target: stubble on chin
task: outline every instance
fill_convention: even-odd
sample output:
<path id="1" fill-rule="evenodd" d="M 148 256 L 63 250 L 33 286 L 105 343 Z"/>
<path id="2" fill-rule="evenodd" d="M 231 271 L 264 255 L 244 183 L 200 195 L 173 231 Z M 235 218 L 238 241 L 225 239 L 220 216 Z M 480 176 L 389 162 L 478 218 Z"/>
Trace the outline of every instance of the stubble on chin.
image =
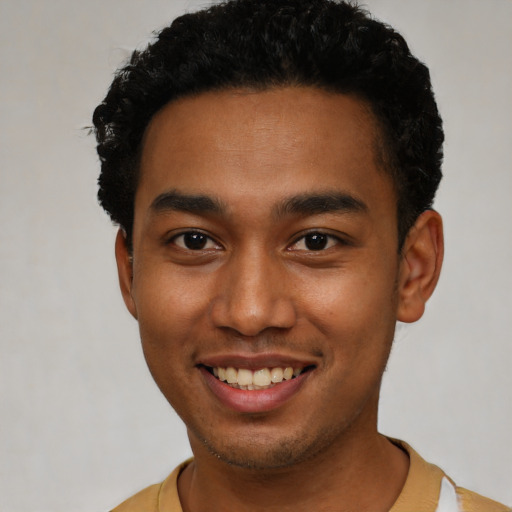
<path id="1" fill-rule="evenodd" d="M 231 466 L 249 470 L 270 471 L 285 469 L 307 461 L 327 450 L 340 434 L 344 430 L 348 427 L 348 421 L 346 425 L 340 424 L 337 428 L 325 429 L 313 436 L 311 432 L 305 434 L 278 438 L 261 435 L 248 436 L 235 440 L 222 440 L 213 438 L 208 438 L 194 429 L 189 429 L 189 437 L 192 448 L 198 442 L 212 455 L 221 461 Z"/>

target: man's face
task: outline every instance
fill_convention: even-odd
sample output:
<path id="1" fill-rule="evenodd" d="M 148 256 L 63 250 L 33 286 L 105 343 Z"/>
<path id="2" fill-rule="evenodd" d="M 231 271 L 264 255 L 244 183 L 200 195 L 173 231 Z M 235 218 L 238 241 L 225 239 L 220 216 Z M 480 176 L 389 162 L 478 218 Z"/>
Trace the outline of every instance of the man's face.
<path id="1" fill-rule="evenodd" d="M 234 464 L 264 468 L 290 465 L 345 442 L 351 435 L 366 436 L 375 433 L 378 390 L 392 341 L 397 313 L 397 286 L 400 263 L 397 247 L 396 198 L 390 177 L 378 166 L 376 123 L 363 101 L 310 88 L 284 88 L 259 92 L 237 91 L 211 92 L 173 102 L 156 114 L 146 133 L 141 164 L 141 177 L 136 196 L 133 247 L 133 278 L 127 304 L 139 322 L 144 354 L 156 383 L 187 425 L 193 449 L 206 445 L 211 452 Z M 288 367 L 301 374 L 290 380 Z M 256 384 L 264 389 L 249 389 Z"/>

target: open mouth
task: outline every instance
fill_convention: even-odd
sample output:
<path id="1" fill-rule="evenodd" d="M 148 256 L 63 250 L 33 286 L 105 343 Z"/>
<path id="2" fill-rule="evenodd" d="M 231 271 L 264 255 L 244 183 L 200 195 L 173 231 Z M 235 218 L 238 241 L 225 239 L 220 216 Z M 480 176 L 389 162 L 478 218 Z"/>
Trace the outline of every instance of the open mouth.
<path id="1" fill-rule="evenodd" d="M 314 366 L 299 367 L 295 368 L 290 366 L 284 367 L 262 368 L 257 370 L 253 370 L 245 368 L 225 367 L 214 367 L 204 366 L 205 369 L 219 380 L 234 388 L 244 390 L 261 390 L 271 388 L 285 381 L 291 380 L 308 371 L 312 370 Z"/>

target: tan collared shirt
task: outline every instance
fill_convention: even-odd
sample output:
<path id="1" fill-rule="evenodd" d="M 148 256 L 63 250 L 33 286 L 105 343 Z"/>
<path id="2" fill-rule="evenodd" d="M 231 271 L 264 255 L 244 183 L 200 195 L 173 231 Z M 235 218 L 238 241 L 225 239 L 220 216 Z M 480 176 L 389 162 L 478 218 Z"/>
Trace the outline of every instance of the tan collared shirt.
<path id="1" fill-rule="evenodd" d="M 409 454 L 410 464 L 408 475 L 402 491 L 390 512 L 440 512 L 456 510 L 460 512 L 512 512 L 512 509 L 470 491 L 456 486 L 450 478 L 438 467 L 425 461 L 409 446 L 404 442 L 393 440 L 394 443 L 400 446 Z M 183 512 L 179 498 L 177 484 L 179 473 L 190 463 L 190 459 L 179 466 L 160 484 L 153 485 L 143 490 L 116 507 L 112 512 Z M 447 485 L 448 493 L 443 493 L 448 496 L 447 505 L 439 499 Z M 453 507 L 449 504 L 449 489 L 453 490 Z"/>

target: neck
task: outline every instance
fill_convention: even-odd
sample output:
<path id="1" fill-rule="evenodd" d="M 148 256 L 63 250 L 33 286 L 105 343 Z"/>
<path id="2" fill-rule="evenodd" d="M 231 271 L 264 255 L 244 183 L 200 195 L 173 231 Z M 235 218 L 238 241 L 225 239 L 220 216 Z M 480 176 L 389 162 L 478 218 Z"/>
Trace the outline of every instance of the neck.
<path id="1" fill-rule="evenodd" d="M 281 512 L 291 510 L 298 512 L 319 510 L 388 512 L 396 500 L 405 482 L 409 462 L 406 454 L 374 429 L 368 433 L 352 427 L 326 450 L 303 462 L 286 467 L 268 470 L 240 468 L 225 463 L 209 452 L 201 443 L 197 443 L 191 438 L 195 459 L 183 472 L 178 482 L 178 489 L 184 512 L 199 512 L 214 508 L 218 510 L 236 510 L 242 512 Z"/>

